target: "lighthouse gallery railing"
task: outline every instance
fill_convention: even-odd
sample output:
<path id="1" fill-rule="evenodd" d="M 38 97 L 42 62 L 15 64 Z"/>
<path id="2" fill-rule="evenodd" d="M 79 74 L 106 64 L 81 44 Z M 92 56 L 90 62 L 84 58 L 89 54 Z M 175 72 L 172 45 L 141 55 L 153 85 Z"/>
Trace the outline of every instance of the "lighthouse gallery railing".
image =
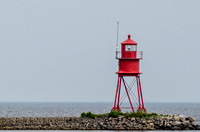
<path id="1" fill-rule="evenodd" d="M 123 57 L 122 58 L 122 54 L 126 52 L 127 53 L 132 51 L 122 51 L 124 52 L 120 51 L 116 51 L 116 59 L 142 59 L 143 57 L 143 52 L 141 51 L 136 51 L 136 57 L 125 57 L 127 56 Z"/>

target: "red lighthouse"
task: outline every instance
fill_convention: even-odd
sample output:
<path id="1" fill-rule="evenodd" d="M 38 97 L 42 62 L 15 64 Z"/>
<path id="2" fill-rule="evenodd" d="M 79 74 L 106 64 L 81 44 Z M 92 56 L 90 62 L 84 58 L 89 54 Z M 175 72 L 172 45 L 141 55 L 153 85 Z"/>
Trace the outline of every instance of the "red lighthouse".
<path id="1" fill-rule="evenodd" d="M 118 75 L 118 78 L 116 92 L 114 104 L 114 107 L 111 109 L 119 111 L 123 108 L 131 108 L 134 113 L 134 109 L 136 109 L 140 111 L 146 111 L 143 100 L 141 84 L 140 77 L 141 71 L 140 73 L 139 67 L 139 63 L 142 58 L 143 52 L 141 51 L 137 51 L 137 43 L 131 39 L 131 35 L 128 35 L 128 39 L 121 43 L 121 51 L 116 51 L 116 59 L 120 60 L 119 61 L 119 71 L 115 73 L 119 74 Z M 122 107 L 121 105 L 123 101 L 126 95 L 130 104 L 130 107 Z M 125 80 L 125 78 L 131 78 L 132 82 L 131 80 L 130 86 Z M 134 93 L 133 91 L 134 89 L 133 88 L 134 84 L 136 84 L 136 89 L 134 90 L 138 92 Z M 123 95 L 120 95 L 123 87 L 125 92 Z"/>

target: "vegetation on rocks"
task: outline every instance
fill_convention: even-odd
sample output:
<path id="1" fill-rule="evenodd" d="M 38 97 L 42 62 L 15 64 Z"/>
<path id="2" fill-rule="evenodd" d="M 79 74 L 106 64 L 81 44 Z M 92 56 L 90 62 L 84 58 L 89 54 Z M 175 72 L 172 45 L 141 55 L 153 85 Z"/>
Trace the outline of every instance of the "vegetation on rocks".
<path id="1" fill-rule="evenodd" d="M 105 117 L 109 115 L 105 114 L 96 114 L 89 112 L 85 113 L 84 111 L 82 114 L 81 112 L 81 117 L 88 117 L 92 118 L 99 117 Z"/>
<path id="2" fill-rule="evenodd" d="M 86 112 L 81 113 L 81 117 L 84 117 L 82 118 L 86 117 L 93 118 L 98 117 L 96 118 L 101 117 L 111 117 L 116 118 L 120 116 L 127 117 L 125 118 L 132 117 L 146 118 L 155 117 L 159 115 L 156 113 L 152 113 L 136 112 L 129 112 L 123 113 L 119 111 L 111 111 L 110 113 L 102 114 L 95 114 L 90 112 L 84 113 Z"/>

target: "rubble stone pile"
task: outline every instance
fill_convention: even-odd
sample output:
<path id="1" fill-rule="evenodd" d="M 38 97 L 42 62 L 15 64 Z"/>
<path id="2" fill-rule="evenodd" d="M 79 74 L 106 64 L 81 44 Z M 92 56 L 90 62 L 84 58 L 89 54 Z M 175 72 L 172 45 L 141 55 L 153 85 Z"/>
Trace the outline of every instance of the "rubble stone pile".
<path id="1" fill-rule="evenodd" d="M 189 117 L 185 118 L 183 116 L 177 115 L 173 115 L 169 116 L 160 116 L 148 118 L 129 117 L 127 118 L 123 116 L 120 116 L 116 118 L 110 117 L 89 118 L 75 117 L 0 117 L 0 129 L 3 130 L 200 130 L 200 126 L 196 123 L 193 117 Z"/>

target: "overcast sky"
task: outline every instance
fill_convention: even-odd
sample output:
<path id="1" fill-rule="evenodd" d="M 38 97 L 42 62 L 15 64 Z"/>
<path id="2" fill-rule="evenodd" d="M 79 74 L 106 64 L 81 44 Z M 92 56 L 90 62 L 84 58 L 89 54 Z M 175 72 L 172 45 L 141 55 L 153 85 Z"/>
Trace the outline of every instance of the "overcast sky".
<path id="1" fill-rule="evenodd" d="M 0 7 L 0 102 L 10 101 L 57 102 L 113 102 L 117 82 L 117 78 L 118 62 L 115 58 L 116 32 L 116 21 L 120 21 L 119 38 L 119 43 L 127 39 L 128 34 L 132 34 L 132 39 L 138 43 L 138 49 L 144 51 L 144 58 L 141 62 L 141 80 L 145 102 L 200 102 L 200 58 L 200 0 L 104 0 L 4 0 L 0 0 Z"/>

